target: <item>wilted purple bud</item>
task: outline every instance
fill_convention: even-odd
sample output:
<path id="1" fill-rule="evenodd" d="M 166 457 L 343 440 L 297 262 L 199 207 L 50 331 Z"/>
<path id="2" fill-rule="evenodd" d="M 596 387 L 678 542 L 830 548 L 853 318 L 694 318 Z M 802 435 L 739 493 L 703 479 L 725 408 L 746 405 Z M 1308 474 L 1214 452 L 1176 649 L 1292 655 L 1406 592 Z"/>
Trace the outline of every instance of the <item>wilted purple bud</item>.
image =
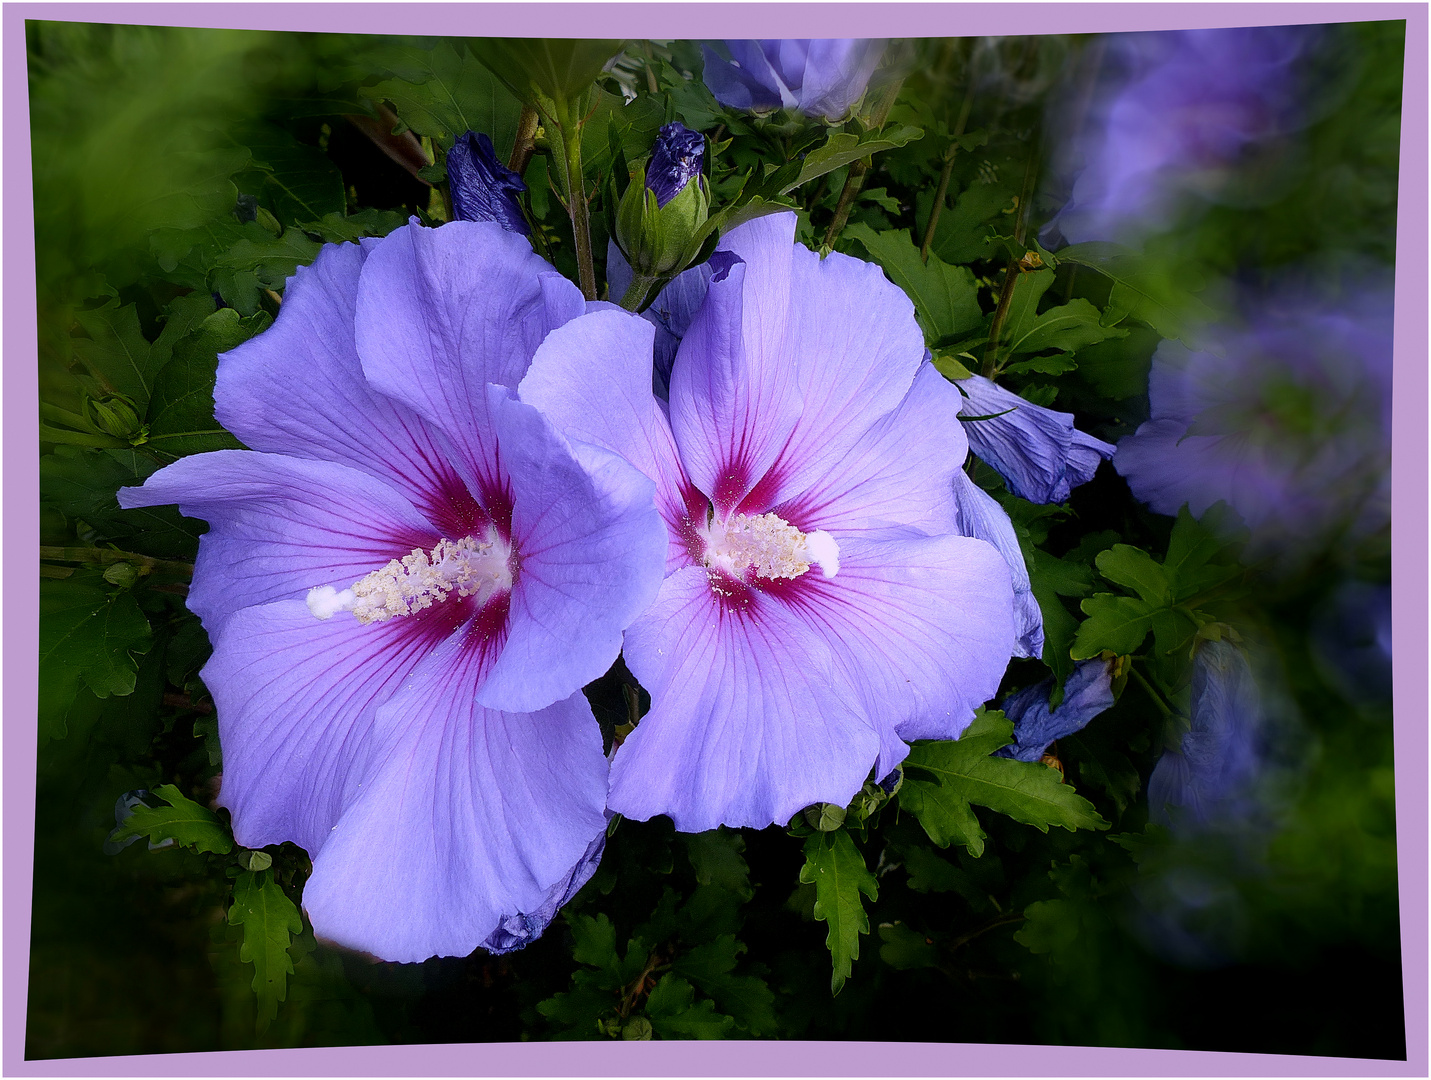
<path id="1" fill-rule="evenodd" d="M 864 92 L 886 46 L 883 40 L 851 39 L 726 40 L 731 60 L 722 59 L 710 46 L 702 46 L 705 58 L 704 81 L 718 102 L 729 107 L 759 113 L 785 108 L 830 121 L 841 120 Z"/>
<path id="2" fill-rule="evenodd" d="M 1072 415 L 1033 404 L 977 374 L 957 384 L 967 399 L 960 413 L 972 452 L 999 473 L 1012 493 L 1033 503 L 1060 503 L 1067 500 L 1073 488 L 1091 479 L 1101 460 L 1111 457 L 1115 447 L 1075 429 Z"/>
<path id="3" fill-rule="evenodd" d="M 646 186 L 656 195 L 658 208 L 664 208 L 695 177 L 701 173 L 705 149 L 705 138 L 699 132 L 691 131 L 677 121 L 663 126 L 653 147 L 646 175 Z"/>
<path id="4" fill-rule="evenodd" d="M 510 231 L 529 236 L 530 230 L 516 196 L 528 189 L 521 178 L 498 160 L 488 135 L 468 131 L 458 139 L 445 160 L 453 210 L 456 220 L 495 222 Z"/>
<path id="5" fill-rule="evenodd" d="M 997 750 L 997 755 L 1027 762 L 1038 762 L 1051 742 L 1081 730 L 1095 717 L 1110 708 L 1114 702 L 1110 661 L 1095 659 L 1079 662 L 1064 684 L 1064 698 L 1057 708 L 1050 709 L 1050 697 L 1054 683 L 1048 679 L 1010 695 L 1001 706 L 1003 712 L 1014 724 L 1015 743 Z"/>

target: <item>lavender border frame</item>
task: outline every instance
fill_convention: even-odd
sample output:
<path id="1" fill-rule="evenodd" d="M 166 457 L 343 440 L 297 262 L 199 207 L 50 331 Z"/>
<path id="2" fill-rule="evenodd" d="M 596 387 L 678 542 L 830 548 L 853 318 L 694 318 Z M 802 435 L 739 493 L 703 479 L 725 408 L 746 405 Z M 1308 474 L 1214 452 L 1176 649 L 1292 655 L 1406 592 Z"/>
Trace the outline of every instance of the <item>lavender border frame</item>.
<path id="1" fill-rule="evenodd" d="M 941 36 L 1118 31 L 1405 19 L 1407 26 L 1397 234 L 1392 489 L 1395 759 L 1403 977 L 1407 1062 L 1239 1053 L 980 1044 L 901 1043 L 897 1060 L 883 1043 L 732 1042 L 703 1044 L 698 1058 L 687 1043 L 473 1044 L 270 1050 L 28 1061 L 24 1054 L 34 840 L 38 579 L 32 572 L 38 541 L 37 367 L 35 263 L 24 25 L 26 19 L 329 32 L 396 33 L 423 26 L 476 36 L 531 34 L 534 4 L 8 3 L 3 9 L 3 176 L 5 307 L 2 342 L 13 359 L 3 370 L 3 506 L 8 522 L 2 545 L 11 573 L 4 597 L 3 858 L 3 1073 L 12 1076 L 182 1076 L 561 1075 L 877 1075 L 896 1065 L 904 1075 L 1237 1076 L 1427 1076 L 1428 950 L 1428 522 L 1428 266 L 1423 256 L 1428 232 L 1428 8 L 1421 3 L 841 4 L 821 8 L 821 29 L 851 36 Z M 812 8 L 802 3 L 705 3 L 680 5 L 543 3 L 543 26 L 560 25 L 567 36 L 612 37 L 612 24 L 633 26 L 646 37 L 726 37 L 734 24 L 760 27 L 762 37 L 798 36 L 809 31 Z"/>

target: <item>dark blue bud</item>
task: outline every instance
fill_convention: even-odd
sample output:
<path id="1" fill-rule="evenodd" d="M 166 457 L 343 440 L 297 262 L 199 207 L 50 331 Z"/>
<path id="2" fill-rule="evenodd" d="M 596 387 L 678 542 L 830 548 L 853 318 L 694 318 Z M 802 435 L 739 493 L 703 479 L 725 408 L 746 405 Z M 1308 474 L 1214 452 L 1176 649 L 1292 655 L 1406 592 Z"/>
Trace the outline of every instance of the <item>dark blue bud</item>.
<path id="1" fill-rule="evenodd" d="M 495 222 L 507 230 L 529 236 L 530 230 L 516 196 L 527 189 L 521 178 L 502 164 L 497 158 L 491 141 L 487 135 L 468 131 L 458 139 L 445 160 L 454 217 L 458 220 Z"/>
<path id="2" fill-rule="evenodd" d="M 646 176 L 646 187 L 656 195 L 658 208 L 664 208 L 695 177 L 701 173 L 705 149 L 705 139 L 700 133 L 689 130 L 679 122 L 673 122 L 662 127 L 654 144 Z"/>

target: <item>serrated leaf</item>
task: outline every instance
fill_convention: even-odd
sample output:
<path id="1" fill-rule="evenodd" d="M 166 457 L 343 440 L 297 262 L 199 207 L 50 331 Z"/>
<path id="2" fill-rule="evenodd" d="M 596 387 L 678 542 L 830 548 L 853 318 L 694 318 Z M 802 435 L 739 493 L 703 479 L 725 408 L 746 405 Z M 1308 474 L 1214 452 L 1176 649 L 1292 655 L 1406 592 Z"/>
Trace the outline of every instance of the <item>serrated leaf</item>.
<path id="1" fill-rule="evenodd" d="M 751 976 L 738 976 L 733 973 L 738 957 L 747 948 L 732 934 L 726 934 L 693 948 L 676 958 L 672 964 L 673 971 L 688 979 L 714 1000 L 721 1011 L 733 1017 L 743 1030 L 754 1036 L 774 1034 L 777 1028 L 777 1020 L 773 1011 L 774 995 L 764 980 Z"/>
<path id="2" fill-rule="evenodd" d="M 823 145 L 807 153 L 800 165 L 796 180 L 777 193 L 782 194 L 834 170 L 882 151 L 897 148 L 923 137 L 923 131 L 917 127 L 906 125 L 890 125 L 884 128 L 857 135 L 847 132 L 833 132 Z"/>
<path id="3" fill-rule="evenodd" d="M 202 525 L 182 517 L 174 506 L 120 510 L 115 494 L 119 487 L 141 484 L 159 465 L 151 459 L 132 450 L 96 450 L 62 447 L 40 459 L 42 501 L 59 509 L 70 520 L 82 519 L 101 536 L 129 550 L 159 558 L 192 560 Z"/>
<path id="4" fill-rule="evenodd" d="M 305 232 L 318 235 L 325 243 L 339 243 L 355 241 L 367 237 L 383 237 L 408 222 L 406 215 L 398 211 L 367 209 L 355 214 L 345 216 L 338 213 L 327 214 L 321 220 L 304 223 L 297 226 Z"/>
<path id="5" fill-rule="evenodd" d="M 832 958 L 831 995 L 838 994 L 852 970 L 853 961 L 859 957 L 859 936 L 869 932 L 868 917 L 860 897 L 861 892 L 872 901 L 878 897 L 878 883 L 867 867 L 864 859 L 847 830 L 839 830 L 828 833 L 816 833 L 807 839 L 804 848 L 806 861 L 800 872 L 799 881 L 816 886 L 814 917 L 829 926 L 826 943 Z"/>
<path id="6" fill-rule="evenodd" d="M 1173 588 L 1165 568 L 1156 562 L 1144 550 L 1125 544 L 1117 544 L 1097 556 L 1095 562 L 1100 573 L 1108 580 L 1132 590 L 1149 605 L 1167 606 L 1173 600 Z"/>
<path id="7" fill-rule="evenodd" d="M 622 968 L 617 952 L 615 928 L 606 915 L 602 913 L 596 916 L 576 915 L 569 920 L 574 939 L 573 958 L 579 962 L 596 968 L 604 974 L 602 985 L 612 990 L 622 985 Z"/>
<path id="8" fill-rule="evenodd" d="M 449 149 L 457 137 L 470 130 L 489 135 L 500 159 L 506 160 L 515 140 L 521 105 L 497 77 L 464 46 L 442 41 L 430 49 L 414 46 L 396 46 L 379 58 L 397 76 L 361 90 L 375 101 L 391 100 L 404 124 L 420 135 L 430 136 Z"/>
<path id="9" fill-rule="evenodd" d="M 1106 339 L 1126 336 L 1127 331 L 1104 326 L 1100 322 L 1100 313 L 1087 299 L 1077 298 L 1066 304 L 1052 308 L 1034 316 L 1017 334 L 1009 338 L 1009 354 L 1035 353 L 1055 348 L 1065 353 L 1072 353 L 1083 347 Z"/>
<path id="10" fill-rule="evenodd" d="M 1013 935 L 1015 940 L 1036 954 L 1056 954 L 1066 951 L 1079 935 L 1080 923 L 1077 905 L 1067 900 L 1055 899 L 1031 903 L 1024 911 L 1025 921 L 1022 927 Z"/>
<path id="11" fill-rule="evenodd" d="M 648 996 L 644 1011 L 657 1034 L 664 1038 L 682 1038 L 715 1039 L 723 1037 L 734 1025 L 734 1018 L 716 1012 L 713 1002 L 705 999 L 694 1003 L 694 989 L 690 982 L 669 971 L 659 981 Z"/>
<path id="12" fill-rule="evenodd" d="M 91 370 L 116 391 L 135 399 L 141 410 L 150 397 L 153 380 L 158 369 L 150 342 L 141 333 L 135 304 L 120 306 L 117 300 L 111 299 L 99 308 L 77 311 L 74 319 L 89 336 L 71 338 L 73 351 Z"/>
<path id="13" fill-rule="evenodd" d="M 1016 272 L 1013 290 L 1000 339 L 1002 348 L 1007 352 L 1010 342 L 1021 340 L 1031 332 L 1038 319 L 1037 308 L 1044 294 L 1054 282 L 1055 274 L 1052 269 L 1043 269 L 1032 272 Z"/>
<path id="14" fill-rule="evenodd" d="M 148 446 L 155 451 L 172 457 L 218 449 L 242 448 L 242 444 L 218 424 L 214 416 L 213 390 L 219 355 L 264 330 L 271 320 L 265 312 L 244 319 L 232 308 L 223 308 L 204 320 L 198 332 L 176 344 L 173 357 L 156 379 L 148 417 L 150 432 Z"/>
<path id="15" fill-rule="evenodd" d="M 322 247 L 297 228 L 287 228 L 281 236 L 259 235 L 253 232 L 236 242 L 214 260 L 214 267 L 235 272 L 252 272 L 263 286 L 280 289 L 298 266 L 308 264 L 315 260 Z"/>
<path id="16" fill-rule="evenodd" d="M 883 943 L 878 951 L 881 959 L 895 969 L 904 970 L 937 967 L 939 962 L 938 951 L 931 941 L 901 922 L 890 924 L 883 924 L 877 929 Z"/>
<path id="17" fill-rule="evenodd" d="M 594 1039 L 601 1033 L 598 1023 L 604 1016 L 615 1012 L 614 999 L 609 991 L 588 985 L 576 985 L 569 991 L 559 993 L 538 1003 L 537 1011 L 551 1022 L 566 1029 L 553 1035 L 557 1039 Z"/>
<path id="18" fill-rule="evenodd" d="M 152 792 L 169 803 L 169 807 L 138 806 L 129 818 L 112 832 L 109 838 L 113 844 L 135 837 L 146 837 L 155 845 L 169 839 L 198 851 L 224 855 L 233 849 L 231 834 L 216 815 L 201 805 L 187 798 L 174 785 L 160 785 Z"/>
<path id="19" fill-rule="evenodd" d="M 843 237 L 859 243 L 914 303 L 919 321 L 929 345 L 957 339 L 979 326 L 984 315 L 977 301 L 977 285 L 972 272 L 967 267 L 949 266 L 932 253 L 927 263 L 921 260 L 918 250 L 904 231 L 877 233 L 864 223 L 854 223 L 844 230 Z"/>
<path id="20" fill-rule="evenodd" d="M 146 653 L 153 642 L 149 622 L 130 593 L 107 588 L 98 574 L 78 573 L 65 579 L 43 579 L 40 588 L 39 655 L 39 724 L 43 739 L 63 738 L 67 733 L 65 716 L 83 685 L 99 698 L 128 694 L 134 691 L 139 666 L 133 655 Z"/>
<path id="21" fill-rule="evenodd" d="M 1060 263 L 1071 263 L 1091 268 L 1111 279 L 1113 286 L 1104 320 L 1110 327 L 1129 317 L 1140 320 L 1168 338 L 1177 338 L 1194 348 L 1197 328 L 1215 322 L 1215 315 L 1208 306 L 1170 280 L 1166 270 L 1133 250 L 1114 243 L 1095 241 L 1070 246 L 1059 251 L 1057 256 Z"/>
<path id="22" fill-rule="evenodd" d="M 1080 625 L 1072 647 L 1072 657 L 1076 660 L 1088 659 L 1105 650 L 1121 655 L 1129 655 L 1138 650 L 1153 626 L 1153 618 L 1157 610 L 1139 598 L 1108 593 L 1100 593 L 1082 600 L 1080 607 L 1087 617 Z"/>
<path id="23" fill-rule="evenodd" d="M 1034 373 L 1056 376 L 1078 369 L 1078 362 L 1070 353 L 1059 353 L 1054 355 L 1035 357 L 1009 364 L 1002 370 L 1009 375 Z"/>
<path id="24" fill-rule="evenodd" d="M 536 105 L 533 87 L 553 99 L 577 96 L 590 87 L 606 65 L 622 51 L 624 41 L 615 39 L 489 38 L 467 39 L 472 51 L 518 99 Z"/>
<path id="25" fill-rule="evenodd" d="M 744 839 L 738 831 L 721 827 L 714 830 L 685 836 L 687 852 L 699 884 L 706 885 L 712 884 L 727 889 L 747 901 L 753 894 L 749 880 L 749 869 L 742 854 L 745 847 Z"/>
<path id="26" fill-rule="evenodd" d="M 1008 220 L 1003 212 L 1012 208 L 1016 190 L 1000 184 L 976 183 L 960 194 L 954 206 L 940 215 L 931 251 L 949 264 L 967 264 L 986 257 L 986 239 Z"/>
<path id="27" fill-rule="evenodd" d="M 328 213 L 341 213 L 347 206 L 342 174 L 334 162 L 320 149 L 300 142 L 285 130 L 274 125 L 256 124 L 234 131 L 231 137 L 247 146 L 251 153 L 254 165 L 266 173 L 263 183 L 264 200 L 279 220 L 286 223 L 320 219 Z"/>
<path id="28" fill-rule="evenodd" d="M 982 852 L 984 835 L 970 807 L 978 804 L 1044 831 L 1055 825 L 1071 830 L 1082 828 L 1101 829 L 1108 825 L 1088 801 L 1061 780 L 1057 772 L 1043 765 L 989 755 L 1013 741 L 1013 725 L 1001 712 L 981 712 L 959 740 L 917 742 L 904 762 L 905 780 L 898 797 L 902 806 L 914 813 L 934 842 L 942 847 L 954 841 L 962 842 L 976 858 Z"/>
<path id="29" fill-rule="evenodd" d="M 256 1031 L 263 1032 L 276 1017 L 278 1003 L 286 999 L 287 976 L 293 973 L 293 963 L 288 951 L 293 935 L 302 933 L 302 920 L 297 908 L 274 880 L 271 869 L 259 872 L 243 871 L 235 881 L 233 903 L 228 912 L 228 924 L 243 927 L 243 941 L 240 951 L 240 960 L 254 965 L 255 972 L 252 987 L 257 999 Z"/>

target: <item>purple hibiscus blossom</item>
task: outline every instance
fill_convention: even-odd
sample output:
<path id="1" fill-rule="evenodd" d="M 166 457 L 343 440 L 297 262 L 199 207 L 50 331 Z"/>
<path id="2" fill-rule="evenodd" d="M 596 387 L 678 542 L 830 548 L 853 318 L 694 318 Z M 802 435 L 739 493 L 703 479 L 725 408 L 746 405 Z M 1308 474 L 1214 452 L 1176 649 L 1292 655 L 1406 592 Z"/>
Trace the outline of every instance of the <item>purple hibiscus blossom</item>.
<path id="1" fill-rule="evenodd" d="M 1305 94 L 1295 67 L 1317 31 L 1307 27 L 1256 27 L 1112 35 L 1105 63 L 1113 73 L 1091 115 L 1082 123 L 1087 135 L 1067 151 L 1070 158 L 1082 158 L 1081 168 L 1071 160 L 1068 170 L 1079 169 L 1069 202 L 1051 225 L 1069 241 L 1110 240 L 1129 242 L 1166 227 L 1188 198 L 1216 198 L 1249 150 L 1294 129 Z M 1065 119 L 1055 125 L 1066 128 L 1076 122 Z"/>
<path id="2" fill-rule="evenodd" d="M 928 364 L 911 303 L 875 266 L 835 253 L 823 259 L 793 241 L 795 216 L 783 213 L 748 223 L 728 233 L 713 260 L 708 290 L 674 357 L 668 405 L 650 390 L 654 326 L 626 313 L 598 311 L 555 330 L 540 348 L 519 391 L 572 435 L 620 453 L 656 481 L 658 506 L 671 534 L 665 578 L 656 602 L 626 633 L 625 661 L 652 696 L 652 708 L 614 757 L 609 806 L 635 820 L 668 813 L 681 831 L 783 822 L 812 802 L 848 803 L 872 770 L 884 777 L 908 753 L 904 740 L 956 737 L 997 686 L 1014 646 L 1013 601 L 1008 565 L 992 545 L 960 534 L 951 487 L 967 453 L 956 390 Z"/>
<path id="3" fill-rule="evenodd" d="M 727 62 L 708 45 L 704 45 L 704 82 L 721 105 L 762 114 L 784 108 L 833 122 L 841 120 L 862 96 L 883 53 L 886 41 L 861 39 L 784 39 L 776 40 L 731 40 L 724 43 L 732 58 Z"/>
<path id="4" fill-rule="evenodd" d="M 458 139 L 446 158 L 446 167 L 454 217 L 463 221 L 492 221 L 513 232 L 529 235 L 530 229 L 522 212 L 517 196 L 528 189 L 520 176 L 505 167 L 497 158 L 490 138 L 486 135 L 468 131 Z"/>
<path id="5" fill-rule="evenodd" d="M 586 310 L 580 294 L 515 235 L 492 223 L 453 222 L 434 230 L 409 224 L 382 240 L 330 247 L 291 280 L 275 326 L 221 358 L 215 393 L 217 418 L 254 451 L 222 451 L 183 459 L 119 495 L 124 506 L 178 503 L 183 513 L 208 520 L 188 601 L 215 643 L 203 676 L 217 704 L 225 768 L 219 802 L 231 811 L 236 840 L 249 848 L 293 840 L 314 859 L 303 902 L 319 936 L 396 962 L 516 947 L 533 938 L 593 869 L 604 833 L 607 767 L 598 726 L 579 687 L 604 672 L 621 648 L 622 630 L 656 596 L 667 544 L 648 479 L 606 450 L 571 443 L 513 391 L 546 332 Z"/>
<path id="6" fill-rule="evenodd" d="M 1058 707 L 1050 709 L 1050 697 L 1054 680 L 1048 679 L 1012 694 L 1001 704 L 1001 709 L 1014 724 L 1015 743 L 999 750 L 996 754 L 1027 762 L 1038 762 L 1052 742 L 1082 730 L 1092 720 L 1114 704 L 1110 662 L 1096 659 L 1079 662 L 1065 682 L 1063 699 Z"/>
<path id="7" fill-rule="evenodd" d="M 1149 384 L 1150 419 L 1120 442 L 1114 462 L 1135 496 L 1159 513 L 1174 515 L 1185 502 L 1196 516 L 1218 501 L 1226 501 L 1251 528 L 1250 556 L 1314 552 L 1340 537 L 1366 535 L 1389 522 L 1392 295 L 1389 283 L 1332 303 L 1312 294 L 1288 291 L 1263 303 L 1252 325 L 1244 331 L 1222 331 L 1219 351 L 1193 352 L 1173 341 L 1163 341 L 1154 357 Z"/>
<path id="8" fill-rule="evenodd" d="M 961 412 L 971 451 L 1000 474 L 1012 493 L 1033 503 L 1062 503 L 1069 498 L 1072 488 L 1091 480 L 1100 462 L 1112 457 L 1116 448 L 1077 429 L 1070 414 L 1038 406 L 976 374 L 957 383 L 966 398 Z"/>

